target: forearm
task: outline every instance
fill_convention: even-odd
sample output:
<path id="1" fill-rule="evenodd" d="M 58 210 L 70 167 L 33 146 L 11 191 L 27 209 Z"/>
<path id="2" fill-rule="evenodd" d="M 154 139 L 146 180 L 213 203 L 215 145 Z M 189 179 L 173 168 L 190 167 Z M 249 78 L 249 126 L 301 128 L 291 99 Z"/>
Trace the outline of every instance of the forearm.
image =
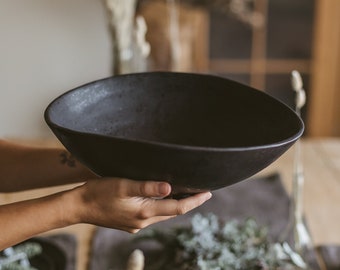
<path id="1" fill-rule="evenodd" d="M 71 190 L 36 199 L 0 206 L 0 231 L 2 232 L 0 236 L 0 250 L 18 243 L 38 234 L 54 229 L 63 227 L 80 222 L 77 218 L 76 202 L 74 197 L 70 196 L 73 190 Z"/>
<path id="2" fill-rule="evenodd" d="M 211 197 L 210 192 L 196 194 L 182 200 L 166 199 L 171 192 L 171 186 L 167 182 L 142 181 L 144 182 L 125 179 L 107 178 L 90 181 L 73 189 L 38 199 L 21 202 L 8 205 L 0 206 L 0 249 L 8 247 L 40 233 L 59 228 L 79 223 L 87 223 L 105 227 L 118 229 L 133 233 L 154 223 L 166 220 L 175 216 L 183 214 L 199 206 Z"/>
<path id="3" fill-rule="evenodd" d="M 96 176 L 88 170 L 80 163 L 70 156 L 70 154 L 62 148 L 47 148 L 33 147 L 13 144 L 2 141 L 0 141 L 0 192 L 9 192 L 28 189 L 52 186 L 72 183 L 84 181 L 87 178 L 92 178 Z"/>

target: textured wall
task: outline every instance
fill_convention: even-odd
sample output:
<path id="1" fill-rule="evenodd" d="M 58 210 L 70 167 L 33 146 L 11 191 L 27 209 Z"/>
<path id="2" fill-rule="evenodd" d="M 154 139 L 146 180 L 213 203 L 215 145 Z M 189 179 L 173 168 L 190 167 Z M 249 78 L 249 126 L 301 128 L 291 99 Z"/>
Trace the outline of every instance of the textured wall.
<path id="1" fill-rule="evenodd" d="M 60 94 L 77 86 L 96 79 L 109 76 L 111 72 L 111 42 L 107 24 L 106 13 L 103 3 L 99 0 L 0 0 L 0 137 L 16 137 L 31 138 L 52 136 L 43 119 L 43 112 L 50 101 Z"/>

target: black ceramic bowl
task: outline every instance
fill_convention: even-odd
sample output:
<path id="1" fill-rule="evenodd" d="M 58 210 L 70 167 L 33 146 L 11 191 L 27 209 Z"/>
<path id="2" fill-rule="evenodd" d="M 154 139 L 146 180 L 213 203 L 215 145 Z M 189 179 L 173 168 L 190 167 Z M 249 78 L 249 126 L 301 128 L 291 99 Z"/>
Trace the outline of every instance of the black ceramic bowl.
<path id="1" fill-rule="evenodd" d="M 165 72 L 151 72 L 116 76 L 89 83 L 67 92 L 54 100 L 45 110 L 45 118 L 47 123 L 57 137 L 74 156 L 94 172 L 101 176 L 111 176 L 128 178 L 138 180 L 165 180 L 176 186 L 190 189 L 209 190 L 221 188 L 236 183 L 253 175 L 269 165 L 285 152 L 302 135 L 304 126 L 300 118 L 290 108 L 263 92 L 224 78 L 209 75 Z"/>

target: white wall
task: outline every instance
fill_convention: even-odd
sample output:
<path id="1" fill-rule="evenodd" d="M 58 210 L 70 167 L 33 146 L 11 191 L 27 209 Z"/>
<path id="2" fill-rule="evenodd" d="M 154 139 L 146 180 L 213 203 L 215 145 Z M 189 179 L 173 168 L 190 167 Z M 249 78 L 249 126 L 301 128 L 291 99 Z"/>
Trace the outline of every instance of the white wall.
<path id="1" fill-rule="evenodd" d="M 101 0 L 0 0 L 0 137 L 35 138 L 53 136 L 43 119 L 43 114 L 46 107 L 52 99 L 70 89 L 88 82 L 111 75 L 111 42 L 107 23 L 106 12 Z"/>

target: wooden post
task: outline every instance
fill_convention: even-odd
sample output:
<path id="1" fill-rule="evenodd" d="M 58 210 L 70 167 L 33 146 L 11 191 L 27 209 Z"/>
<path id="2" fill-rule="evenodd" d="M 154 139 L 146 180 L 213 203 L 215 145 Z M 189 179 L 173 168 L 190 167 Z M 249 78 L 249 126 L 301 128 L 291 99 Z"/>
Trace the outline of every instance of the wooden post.
<path id="1" fill-rule="evenodd" d="M 314 45 L 311 82 L 311 89 L 308 119 L 307 134 L 313 137 L 340 136 L 340 15 L 340 0 L 316 0 L 316 10 Z"/>

